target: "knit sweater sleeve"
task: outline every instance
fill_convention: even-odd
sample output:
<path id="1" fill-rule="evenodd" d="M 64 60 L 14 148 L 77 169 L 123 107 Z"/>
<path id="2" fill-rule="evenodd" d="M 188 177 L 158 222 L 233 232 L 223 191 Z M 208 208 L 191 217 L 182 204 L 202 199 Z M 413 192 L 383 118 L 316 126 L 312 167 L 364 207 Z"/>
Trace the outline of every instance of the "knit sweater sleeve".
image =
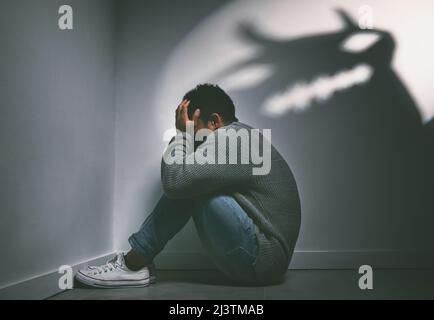
<path id="1" fill-rule="evenodd" d="M 240 146 L 237 146 L 237 163 L 233 164 L 229 164 L 229 149 L 218 143 L 218 135 L 214 132 L 208 136 L 206 140 L 194 151 L 194 143 L 191 137 L 184 133 L 182 134 L 178 133 L 177 137 L 171 141 L 164 154 L 161 164 L 161 177 L 163 189 L 166 195 L 170 198 L 188 198 L 195 197 L 209 193 L 220 191 L 228 191 L 233 187 L 247 183 L 252 177 L 252 163 L 246 160 L 242 161 L 241 157 Z M 221 159 L 225 159 L 224 163 Z"/>

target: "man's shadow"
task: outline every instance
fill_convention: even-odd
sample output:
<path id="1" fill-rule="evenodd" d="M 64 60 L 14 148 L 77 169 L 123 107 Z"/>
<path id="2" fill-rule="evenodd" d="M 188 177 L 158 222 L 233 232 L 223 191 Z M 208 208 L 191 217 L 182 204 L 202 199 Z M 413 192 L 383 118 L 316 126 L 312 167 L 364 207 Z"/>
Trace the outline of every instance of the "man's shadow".
<path id="1" fill-rule="evenodd" d="M 405 249 L 423 241 L 419 230 L 424 223 L 419 218 L 422 212 L 421 192 L 424 188 L 422 162 L 423 125 L 416 104 L 404 85 L 391 66 L 395 45 L 394 39 L 389 32 L 381 30 L 360 30 L 345 11 L 337 10 L 344 25 L 340 31 L 283 40 L 264 35 L 249 24 L 240 24 L 240 38 L 258 48 L 258 53 L 252 58 L 232 66 L 216 75 L 212 81 L 223 82 L 232 75 L 256 65 L 265 65 L 271 68 L 271 75 L 263 81 L 252 86 L 230 91 L 239 111 L 239 118 L 259 127 L 272 129 L 272 141 L 286 158 L 293 169 L 299 185 L 302 201 L 303 218 L 310 221 L 310 229 L 304 232 L 305 242 L 315 246 L 320 243 L 342 247 L 348 241 L 355 241 L 354 246 L 377 249 L 381 247 Z M 351 37 L 368 33 L 376 35 L 378 40 L 367 48 L 357 51 L 343 50 L 343 43 Z M 267 103 L 300 85 L 305 88 L 297 94 L 289 95 L 289 108 L 281 99 L 267 110 Z M 361 66 L 367 66 L 371 73 L 366 81 L 348 83 L 357 78 L 356 69 Z M 294 106 L 298 107 L 298 112 L 293 112 Z"/>

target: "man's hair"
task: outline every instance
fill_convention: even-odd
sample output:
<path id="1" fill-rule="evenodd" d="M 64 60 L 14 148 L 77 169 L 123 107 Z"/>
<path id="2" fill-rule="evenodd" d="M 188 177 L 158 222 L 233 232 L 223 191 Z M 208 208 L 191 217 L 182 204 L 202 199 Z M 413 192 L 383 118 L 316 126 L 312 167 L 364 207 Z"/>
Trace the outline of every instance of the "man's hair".
<path id="1" fill-rule="evenodd" d="M 188 109 L 188 117 L 191 119 L 195 110 L 200 108 L 200 118 L 205 124 L 213 113 L 217 113 L 222 117 L 225 124 L 227 124 L 238 120 L 235 115 L 235 107 L 231 98 L 217 85 L 209 84 L 198 84 L 195 88 L 186 93 L 183 99 L 191 100 Z"/>

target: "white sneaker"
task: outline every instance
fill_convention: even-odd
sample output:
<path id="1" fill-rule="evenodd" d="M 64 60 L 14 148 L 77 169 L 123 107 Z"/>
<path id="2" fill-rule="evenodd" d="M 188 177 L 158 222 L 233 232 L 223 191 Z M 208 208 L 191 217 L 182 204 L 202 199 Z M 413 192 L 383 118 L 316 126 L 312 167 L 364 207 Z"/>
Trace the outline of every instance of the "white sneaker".
<path id="1" fill-rule="evenodd" d="M 149 268 L 145 267 L 137 271 L 130 271 L 125 264 L 124 255 L 123 253 L 119 253 L 114 256 L 114 258 L 103 265 L 99 266 L 90 266 L 84 269 L 79 270 L 75 276 L 78 281 L 86 285 L 101 288 L 135 287 L 144 287 L 155 281 L 155 277 L 151 277 Z"/>

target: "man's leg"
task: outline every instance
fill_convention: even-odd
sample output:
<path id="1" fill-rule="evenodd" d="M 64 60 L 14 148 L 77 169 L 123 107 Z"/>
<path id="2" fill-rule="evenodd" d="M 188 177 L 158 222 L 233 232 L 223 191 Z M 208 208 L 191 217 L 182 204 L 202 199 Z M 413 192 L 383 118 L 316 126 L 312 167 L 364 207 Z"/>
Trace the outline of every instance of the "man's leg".
<path id="1" fill-rule="evenodd" d="M 240 206 L 232 196 L 220 195 L 205 200 L 198 206 L 193 218 L 200 238 L 204 246 L 210 255 L 213 261 L 221 271 L 234 280 L 243 283 L 256 283 L 256 278 L 254 266 L 258 249 L 256 235 L 256 228 L 254 222 Z"/>
<path id="2" fill-rule="evenodd" d="M 131 270 L 138 269 L 146 265 L 151 264 L 155 256 L 162 251 L 166 244 L 171 239 L 185 226 L 189 219 L 193 215 L 195 208 L 194 200 L 190 199 L 170 199 L 163 194 L 153 211 L 146 219 L 138 231 L 130 236 L 128 240 L 132 249 L 126 256 L 126 264 Z"/>
<path id="3" fill-rule="evenodd" d="M 126 255 L 126 264 L 130 269 L 140 268 L 151 263 L 155 256 L 162 251 L 167 242 L 183 228 L 192 215 L 200 238 L 213 261 L 219 269 L 231 278 L 246 283 L 255 282 L 254 264 L 256 259 L 257 249 L 255 226 L 253 222 L 232 196 L 222 195 L 208 198 L 182 199 L 170 199 L 163 195 L 155 208 L 136 233 L 130 236 L 129 240 L 132 250 Z"/>
<path id="4" fill-rule="evenodd" d="M 195 210 L 189 206 L 196 201 L 188 200 L 172 200 L 163 195 L 150 215 L 141 226 L 140 230 L 132 235 L 129 239 L 132 249 L 127 255 L 120 253 L 116 254 L 112 259 L 105 264 L 98 266 L 91 266 L 79 270 L 76 275 L 77 280 L 89 286 L 104 288 L 131 287 L 141 287 L 149 285 L 153 279 L 151 263 L 154 257 L 163 249 L 166 244 L 187 222 Z"/>

